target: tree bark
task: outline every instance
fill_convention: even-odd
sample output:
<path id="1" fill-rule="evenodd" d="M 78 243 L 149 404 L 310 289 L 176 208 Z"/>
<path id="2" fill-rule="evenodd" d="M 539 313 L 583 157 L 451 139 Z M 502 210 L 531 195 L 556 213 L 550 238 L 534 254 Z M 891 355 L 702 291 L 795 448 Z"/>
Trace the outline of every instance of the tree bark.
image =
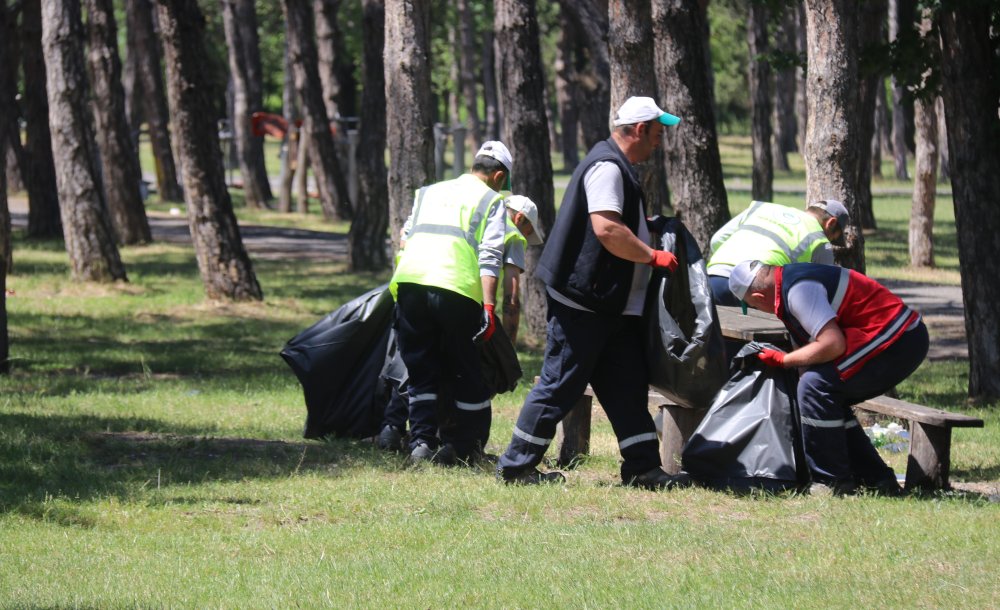
<path id="1" fill-rule="evenodd" d="M 283 139 L 280 176 L 279 203 L 279 212 L 290 213 L 292 209 L 292 190 L 293 178 L 297 165 L 297 160 L 299 141 L 299 130 L 296 124 L 297 115 L 296 100 L 288 47 L 286 38 L 283 49 L 283 74 L 282 107 L 283 117 L 288 125 Z"/>
<path id="2" fill-rule="evenodd" d="M 712 234 L 730 219 L 727 195 L 724 184 L 714 113 L 714 96 L 708 82 L 708 61 L 704 39 L 706 30 L 705 17 L 696 0 L 654 0 L 652 14 L 655 42 L 655 66 L 660 98 L 664 103 L 664 109 L 682 118 L 681 123 L 665 130 L 668 178 L 675 211 L 699 243 L 703 253 L 707 256 Z"/>
<path id="3" fill-rule="evenodd" d="M 345 178 L 330 129 L 330 121 L 324 104 L 319 72 L 312 10 L 309 0 L 283 0 L 290 56 L 296 88 L 302 105 L 304 120 L 302 129 L 308 133 L 308 155 L 317 184 L 324 217 L 329 220 L 350 220 L 353 215 Z"/>
<path id="4" fill-rule="evenodd" d="M 560 149 L 562 153 L 565 172 L 572 172 L 579 163 L 578 141 L 579 137 L 578 125 L 579 121 L 577 75 L 575 67 L 575 50 L 577 42 L 573 21 L 568 18 L 567 11 L 561 9 L 559 13 L 559 35 L 556 48 L 555 77 L 556 98 L 561 129 Z"/>
<path id="5" fill-rule="evenodd" d="M 976 401 L 994 401 L 1000 398 L 1000 295 L 1000 258 L 996 257 L 1000 249 L 1000 178 L 1000 121 L 997 115 L 997 101 L 1000 97 L 1000 68 L 990 34 L 990 24 L 995 22 L 995 9 L 987 2 L 970 2 L 951 3 L 941 16 L 941 45 L 943 60 L 943 94 L 951 164 L 951 171 L 970 366 L 969 396 Z"/>
<path id="6" fill-rule="evenodd" d="M 0 158 L 4 162 L 6 171 L 6 189 L 14 193 L 25 189 L 21 168 L 27 165 L 20 135 L 20 114 L 15 97 L 17 92 L 19 52 L 18 45 L 19 39 L 15 13 L 4 4 L 0 4 L 0 45 L 4 59 L 0 66 L 0 96 L 4 96 L 0 101 L 0 140 L 5 140 L 7 144 L 5 153 Z"/>
<path id="7" fill-rule="evenodd" d="M 313 9 L 315 16 L 316 44 L 319 75 L 322 87 L 323 102 L 330 120 L 334 121 L 340 117 L 355 116 L 356 112 L 354 97 L 357 84 L 353 75 L 353 66 L 347 61 L 343 40 L 338 24 L 338 12 L 342 0 L 313 0 Z"/>
<path id="8" fill-rule="evenodd" d="M 430 54 L 430 16 L 428 0 L 385 0 L 385 51 L 387 144 L 389 149 L 390 165 L 388 174 L 390 233 L 394 243 L 411 209 L 415 190 L 433 180 L 434 173 L 433 125 L 429 58 Z"/>
<path id="9" fill-rule="evenodd" d="M 774 169 L 778 171 L 789 172 L 788 153 L 796 151 L 796 129 L 794 108 L 796 88 L 795 67 L 787 64 L 784 68 L 774 71 L 773 109 L 772 114 L 773 135 L 771 149 Z M 788 55 L 794 54 L 795 50 L 796 11 L 794 6 L 782 7 L 774 44 L 776 50 Z"/>
<path id="10" fill-rule="evenodd" d="M 260 43 L 256 8 L 254 0 L 236 0 L 237 27 L 239 32 L 239 37 L 243 44 L 243 54 L 246 71 L 246 93 L 250 117 L 256 112 L 264 110 L 263 95 L 263 69 L 260 56 Z M 256 180 L 268 202 L 274 199 L 266 167 L 263 137 L 255 137 L 250 142 L 251 155 L 255 158 L 253 165 L 257 174 Z"/>
<path id="11" fill-rule="evenodd" d="M 126 41 L 125 46 L 126 54 L 122 69 L 122 84 L 125 96 L 125 108 L 126 120 L 130 128 L 130 140 L 134 150 L 139 151 L 140 141 L 140 128 L 144 120 L 142 109 L 143 105 L 142 100 L 143 94 L 140 76 L 140 67 L 139 63 L 135 29 L 126 22 Z M 142 179 L 140 165 L 140 181 Z"/>
<path id="12" fill-rule="evenodd" d="M 29 203 L 27 236 L 35 238 L 53 238 L 62 236 L 62 227 L 49 121 L 49 110 L 46 86 L 46 69 L 42 41 L 41 0 L 26 0 L 22 6 L 22 64 L 24 79 L 24 88 L 22 108 L 26 125 L 25 147 L 26 167 L 24 174 Z"/>
<path id="13" fill-rule="evenodd" d="M 266 209 L 272 197 L 265 167 L 263 151 L 263 138 L 252 134 L 251 117 L 256 105 L 251 101 L 252 89 L 248 55 L 249 43 L 243 39 L 242 20 L 255 18 L 255 11 L 251 1 L 249 8 L 239 6 L 235 0 L 221 0 L 221 7 L 233 96 L 233 103 L 231 116 L 233 140 L 242 178 L 246 206 L 253 209 Z"/>
<path id="14" fill-rule="evenodd" d="M 845 228 L 847 247 L 837 249 L 836 258 L 842 266 L 864 272 L 864 239 L 859 226 L 860 211 L 855 191 L 857 186 L 859 138 L 858 107 L 857 15 L 854 0 L 806 0 L 807 31 L 809 64 L 807 78 L 808 118 L 805 154 L 807 182 L 807 201 L 834 199 L 841 201 L 852 215 L 852 226 Z"/>
<path id="15" fill-rule="evenodd" d="M 881 167 L 882 162 L 883 144 L 887 140 L 888 128 L 888 116 L 885 99 L 885 93 L 884 80 L 880 78 L 876 84 L 875 95 L 874 130 L 871 142 L 871 175 L 873 179 L 882 179 L 883 175 Z"/>
<path id="16" fill-rule="evenodd" d="M 477 34 L 470 0 L 457 0 L 457 9 L 459 17 L 460 63 L 460 80 L 463 99 L 465 103 L 467 136 L 468 147 L 475 151 L 482 141 L 477 86 L 477 68 L 475 59 L 478 55 Z"/>
<path id="17" fill-rule="evenodd" d="M 386 238 L 389 221 L 387 174 L 385 165 L 386 127 L 385 69 L 383 60 L 384 42 L 385 0 L 363 0 L 363 61 L 362 65 L 363 83 L 361 110 L 362 114 L 359 128 L 360 140 L 357 147 L 358 185 L 358 198 L 355 217 L 349 232 L 350 266 L 353 271 L 378 271 L 390 267 Z"/>
<path id="18" fill-rule="evenodd" d="M 484 111 L 484 131 L 483 140 L 496 140 L 500 138 L 500 127 L 499 102 L 497 98 L 497 86 L 495 68 L 495 57 L 494 38 L 492 29 L 488 29 L 483 33 L 482 50 L 482 68 Z"/>
<path id="19" fill-rule="evenodd" d="M 497 65 L 504 123 L 504 140 L 516 154 L 513 175 L 513 191 L 528 197 L 536 204 L 542 229 L 546 233 L 555 220 L 554 194 L 547 121 L 544 111 L 544 74 L 540 52 L 538 24 L 534 0 L 495 0 L 495 31 L 498 47 L 506 50 L 499 58 Z M 529 246 L 526 258 L 526 281 L 522 282 L 523 312 L 524 325 L 530 336 L 543 341 L 546 333 L 546 299 L 544 287 L 534 274 L 542 248 Z"/>
<path id="20" fill-rule="evenodd" d="M 616 41 L 614 45 L 609 45 L 610 73 L 610 109 L 615 110 L 629 97 L 638 96 L 657 97 L 656 73 L 649 68 L 654 65 L 653 36 L 651 21 L 651 8 L 648 0 L 626 0 L 610 4 L 608 39 Z M 667 189 L 662 147 L 657 149 L 649 161 L 636 168 L 643 186 L 647 214 L 659 213 L 667 204 Z"/>
<path id="21" fill-rule="evenodd" d="M 143 111 L 147 124 L 154 161 L 158 193 L 163 201 L 181 201 L 183 197 L 180 187 L 171 143 L 170 124 L 162 73 L 161 54 L 154 28 L 151 0 L 125 0 L 127 25 L 134 33 L 138 77 L 142 93 Z"/>
<path id="22" fill-rule="evenodd" d="M 7 374 L 10 370 L 9 354 L 10 350 L 6 302 L 6 281 L 8 270 L 11 266 L 12 241 L 10 217 L 7 198 L 8 187 L 6 167 L 0 170 L 0 374 Z M 0 33 L 4 34 L 4 40 L 0 41 L 0 117 L 16 117 L 18 113 L 15 104 L 14 96 L 16 79 L 16 60 L 12 56 L 11 39 L 8 35 L 12 30 L 13 15 L 9 11 L 5 1 L 0 6 Z M 8 150 L 8 137 L 6 125 L 0 124 L 0 158 L 6 159 Z"/>
<path id="23" fill-rule="evenodd" d="M 768 13 L 767 7 L 763 0 L 750 0 L 747 27 L 747 35 L 749 51 L 749 80 L 751 104 L 752 168 L 752 198 L 757 201 L 773 201 L 773 165 L 771 149 L 771 69 L 767 57 L 770 50 L 767 31 Z"/>
<path id="24" fill-rule="evenodd" d="M 916 143 L 914 188 L 909 228 L 909 246 L 910 264 L 915 267 L 934 267 L 933 226 L 936 191 L 937 149 L 938 145 L 937 130 L 937 119 L 933 101 L 917 99 L 915 103 L 915 139 Z"/>
<path id="25" fill-rule="evenodd" d="M 950 163 L 949 148 L 943 98 L 939 94 L 936 99 L 935 110 L 937 118 L 937 128 L 938 140 L 939 160 L 938 164 L 939 174 L 938 178 L 939 182 L 946 183 L 950 181 Z"/>
<path id="26" fill-rule="evenodd" d="M 183 172 L 185 200 L 190 231 L 203 284 L 208 299 L 245 300 L 261 300 L 262 293 L 244 246 L 225 181 L 221 150 L 213 114 L 208 72 L 205 63 L 204 18 L 195 0 L 156 0 L 168 78 L 169 100 Z"/>
<path id="27" fill-rule="evenodd" d="M 605 0 L 560 0 L 560 8 L 572 18 L 578 32 L 582 34 L 579 42 L 584 46 L 577 51 L 586 57 L 584 62 L 578 65 L 578 100 L 577 105 L 580 117 L 580 128 L 585 148 L 589 150 L 595 144 L 608 138 L 610 134 L 609 120 L 612 108 L 610 97 L 610 70 L 608 36 L 609 24 L 609 3 Z"/>
<path id="28" fill-rule="evenodd" d="M 121 80 L 121 64 L 118 54 L 117 28 L 114 19 L 114 8 L 111 0 L 84 0 L 88 15 L 89 51 L 88 55 L 93 93 L 91 104 L 100 156 L 104 189 L 111 219 L 120 243 L 128 245 L 152 242 L 151 232 L 142 198 L 140 185 L 141 175 L 137 150 L 133 148 L 131 133 L 125 114 L 125 95 Z"/>
<path id="29" fill-rule="evenodd" d="M 906 162 L 907 158 L 906 129 L 904 97 L 905 93 L 904 86 L 896 75 L 892 75 L 892 96 L 893 100 L 892 119 L 892 132 L 893 152 L 896 180 L 909 180 Z M 905 35 L 903 31 L 912 27 L 913 21 L 913 0 L 888 0 L 888 37 L 890 42 L 896 41 L 900 35 Z"/>
<path id="30" fill-rule="evenodd" d="M 47 0 L 42 7 L 42 38 L 46 67 L 46 85 L 49 103 L 49 120 L 66 249 L 70 259 L 74 279 L 86 281 L 111 281 L 127 279 L 118 251 L 101 181 L 99 162 L 87 99 L 88 91 L 83 50 L 84 35 L 79 3 L 72 0 Z"/>
<path id="31" fill-rule="evenodd" d="M 806 67 L 801 66 L 795 69 L 795 99 L 796 135 L 796 146 L 798 151 L 804 154 L 808 116 L 807 86 Z M 805 15 L 805 6 L 803 2 L 797 2 L 795 6 L 796 19 L 797 23 L 795 39 L 795 45 L 797 54 L 808 62 L 807 25 Z"/>
<path id="32" fill-rule="evenodd" d="M 858 148 L 856 153 L 857 173 L 857 186 L 855 192 L 859 213 L 858 217 L 862 228 L 874 230 L 877 226 L 874 214 L 871 189 L 871 143 L 875 128 L 875 98 L 883 76 L 877 72 L 863 73 L 859 71 L 857 111 L 859 135 L 857 141 Z M 862 55 L 881 53 L 885 41 L 883 24 L 887 13 L 886 0 L 870 0 L 860 5 L 858 23 L 858 38 L 859 48 Z M 859 70 L 863 62 L 859 62 Z"/>

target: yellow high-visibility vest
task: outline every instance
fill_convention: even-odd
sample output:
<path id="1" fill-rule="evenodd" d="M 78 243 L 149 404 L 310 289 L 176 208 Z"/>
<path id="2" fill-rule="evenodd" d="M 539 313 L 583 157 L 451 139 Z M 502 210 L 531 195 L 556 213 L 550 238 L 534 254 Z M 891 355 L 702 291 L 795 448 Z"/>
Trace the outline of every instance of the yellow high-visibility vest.
<path id="1" fill-rule="evenodd" d="M 731 221 L 716 234 L 732 231 L 727 237 L 712 240 L 712 253 L 707 267 L 710 275 L 727 275 L 735 265 L 746 260 L 759 260 L 767 264 L 778 266 L 796 262 L 813 262 L 813 258 L 819 248 L 825 248 L 829 242 L 819 221 L 810 213 L 783 205 L 765 202 L 754 201 L 749 208 Z"/>

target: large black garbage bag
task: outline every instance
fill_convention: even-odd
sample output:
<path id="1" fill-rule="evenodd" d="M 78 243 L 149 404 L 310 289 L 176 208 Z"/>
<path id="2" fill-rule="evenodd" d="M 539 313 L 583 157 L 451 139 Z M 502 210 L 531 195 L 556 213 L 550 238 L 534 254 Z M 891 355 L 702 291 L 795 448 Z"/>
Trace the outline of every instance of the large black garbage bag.
<path id="1" fill-rule="evenodd" d="M 515 349 L 509 337 L 503 328 L 498 317 L 496 321 L 496 329 L 489 341 L 477 341 L 477 348 L 481 362 L 484 380 L 492 395 L 509 392 L 515 389 L 518 381 L 523 375 Z"/>
<path id="2" fill-rule="evenodd" d="M 666 397 L 688 408 L 706 408 L 728 378 L 728 366 L 720 324 L 709 286 L 706 266 L 696 240 L 679 220 L 671 218 L 659 220 L 662 249 L 674 253 L 680 263 L 673 273 L 655 269 L 650 283 L 644 313 L 647 329 L 647 358 L 650 385 Z"/>
<path id="3" fill-rule="evenodd" d="M 368 292 L 342 306 L 289 341 L 280 354 L 293 370 L 302 385 L 307 409 L 304 438 L 317 438 L 330 434 L 361 438 L 375 434 L 381 421 L 385 403 L 378 395 L 385 393 L 379 378 L 386 361 L 394 304 L 386 284 Z"/>
<path id="4" fill-rule="evenodd" d="M 794 371 L 766 366 L 756 358 L 763 344 L 750 343 L 740 350 L 733 361 L 734 374 L 718 394 L 708 413 L 684 447 L 682 454 L 682 468 L 695 480 L 712 487 L 738 489 L 760 488 L 776 491 L 800 487 L 808 483 L 809 477 L 802 447 L 800 422 L 796 400 L 797 375 Z"/>

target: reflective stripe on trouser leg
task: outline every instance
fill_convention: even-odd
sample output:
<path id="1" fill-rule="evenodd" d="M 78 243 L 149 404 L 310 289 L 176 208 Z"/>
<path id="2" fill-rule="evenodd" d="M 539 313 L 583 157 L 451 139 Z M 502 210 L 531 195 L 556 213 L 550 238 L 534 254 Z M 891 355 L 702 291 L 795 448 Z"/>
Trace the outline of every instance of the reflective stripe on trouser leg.
<path id="1" fill-rule="evenodd" d="M 815 480 L 826 482 L 852 479 L 852 471 L 846 441 L 845 427 L 846 415 L 849 411 L 839 390 L 843 384 L 832 362 L 809 368 L 800 378 L 797 390 L 801 420 L 803 441 L 807 463 Z"/>

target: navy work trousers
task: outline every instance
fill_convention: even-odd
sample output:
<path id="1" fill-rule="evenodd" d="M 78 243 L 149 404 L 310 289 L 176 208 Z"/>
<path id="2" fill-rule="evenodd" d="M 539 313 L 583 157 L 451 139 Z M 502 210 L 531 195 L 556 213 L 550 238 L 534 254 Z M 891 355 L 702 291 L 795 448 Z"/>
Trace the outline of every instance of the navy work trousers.
<path id="1" fill-rule="evenodd" d="M 921 320 L 915 327 L 907 331 L 890 347 L 864 364 L 860 370 L 846 381 L 842 380 L 833 362 L 809 368 L 800 378 L 797 390 L 806 458 L 814 480 L 826 483 L 853 480 L 860 484 L 871 485 L 894 476 L 893 472 L 880 456 L 860 426 L 850 407 L 888 391 L 912 374 L 924 359 L 928 351 L 929 341 L 926 327 Z"/>
<path id="2" fill-rule="evenodd" d="M 397 342 L 409 375 L 407 388 L 409 396 L 410 443 L 411 450 L 422 442 L 436 448 L 442 441 L 453 445 L 459 457 L 464 458 L 475 454 L 489 435 L 491 416 L 489 393 L 482 375 L 480 361 L 472 337 L 479 329 L 482 310 L 478 303 L 469 298 L 448 290 L 403 282 L 398 288 L 396 315 Z M 451 393 L 453 400 L 442 400 L 440 417 L 438 411 L 439 397 L 445 385 Z M 443 431 L 439 442 L 438 436 L 439 424 Z"/>
<path id="3" fill-rule="evenodd" d="M 623 480 L 627 481 L 660 465 L 658 440 L 653 421 L 648 411 L 648 376 L 643 343 L 643 326 L 641 317 L 601 314 L 574 309 L 549 298 L 547 343 L 539 382 L 530 392 L 517 420 L 511 442 L 497 464 L 505 471 L 511 473 L 533 468 L 540 462 L 555 433 L 557 423 L 567 415 L 590 383 L 615 432 L 624 461 L 621 468 Z"/>

